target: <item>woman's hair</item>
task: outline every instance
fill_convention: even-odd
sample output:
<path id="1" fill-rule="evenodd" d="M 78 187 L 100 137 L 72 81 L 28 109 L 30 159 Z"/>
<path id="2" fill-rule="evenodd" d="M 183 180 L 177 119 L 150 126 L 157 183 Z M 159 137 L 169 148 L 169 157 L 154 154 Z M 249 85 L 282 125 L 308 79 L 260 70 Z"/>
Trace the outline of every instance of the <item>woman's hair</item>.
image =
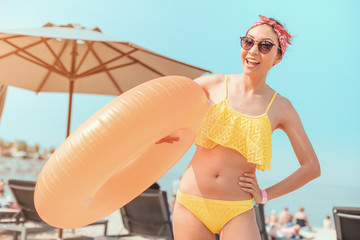
<path id="1" fill-rule="evenodd" d="M 271 20 L 276 22 L 276 24 L 280 25 L 282 27 L 286 30 L 287 30 L 283 24 L 282 24 L 277 20 L 273 18 L 268 18 Z M 287 36 L 286 35 L 287 43 L 287 44 L 291 45 L 291 39 Z M 282 55 L 282 50 L 278 48 L 278 54 L 281 55 Z"/>

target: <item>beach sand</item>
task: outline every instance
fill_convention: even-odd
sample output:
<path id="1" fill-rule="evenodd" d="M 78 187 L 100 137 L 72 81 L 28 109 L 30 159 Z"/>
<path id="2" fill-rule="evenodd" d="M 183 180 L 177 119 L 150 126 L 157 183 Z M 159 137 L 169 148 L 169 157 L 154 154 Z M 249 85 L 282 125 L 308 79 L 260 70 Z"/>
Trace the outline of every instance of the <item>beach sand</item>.
<path id="1" fill-rule="evenodd" d="M 315 233 L 315 240 L 336 240 L 336 233 L 335 229 L 330 229 L 318 228 L 314 227 Z"/>
<path id="2" fill-rule="evenodd" d="M 307 239 L 312 239 L 313 236 L 314 238 L 314 240 L 336 240 L 336 234 L 335 229 L 326 229 L 318 227 L 314 227 L 313 230 L 313 232 L 308 232 L 300 231 L 300 234 Z"/>
<path id="3" fill-rule="evenodd" d="M 110 215 L 105 218 L 109 220 L 108 227 L 108 235 L 110 236 L 105 237 L 103 236 L 104 226 L 100 225 L 89 226 L 73 230 L 69 229 L 63 229 L 63 239 L 74 240 L 120 240 L 120 238 L 116 237 L 108 237 L 121 234 L 126 234 L 127 232 L 123 225 L 119 211 L 116 211 Z M 315 240 L 336 240 L 336 233 L 334 229 L 314 228 L 315 232 Z M 30 240 L 57 240 L 57 230 L 55 229 L 50 231 L 41 233 L 29 233 L 27 239 Z M 0 230 L 0 240 L 12 240 L 12 232 L 4 230 Z M 122 237 L 121 240 L 142 240 L 146 239 L 139 236 L 135 236 L 131 237 Z"/>

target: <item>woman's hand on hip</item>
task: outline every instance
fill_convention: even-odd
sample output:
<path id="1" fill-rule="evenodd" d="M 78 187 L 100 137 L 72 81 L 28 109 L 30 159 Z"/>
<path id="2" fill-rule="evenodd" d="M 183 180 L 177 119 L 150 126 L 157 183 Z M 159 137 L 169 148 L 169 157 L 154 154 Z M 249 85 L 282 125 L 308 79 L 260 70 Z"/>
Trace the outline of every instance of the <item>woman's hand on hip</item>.
<path id="1" fill-rule="evenodd" d="M 256 177 L 257 176 L 253 173 L 246 173 L 239 177 L 239 181 L 238 185 L 240 186 L 243 191 L 250 193 L 253 197 L 256 203 L 261 203 L 262 201 L 262 195 L 261 190 L 258 185 Z"/>

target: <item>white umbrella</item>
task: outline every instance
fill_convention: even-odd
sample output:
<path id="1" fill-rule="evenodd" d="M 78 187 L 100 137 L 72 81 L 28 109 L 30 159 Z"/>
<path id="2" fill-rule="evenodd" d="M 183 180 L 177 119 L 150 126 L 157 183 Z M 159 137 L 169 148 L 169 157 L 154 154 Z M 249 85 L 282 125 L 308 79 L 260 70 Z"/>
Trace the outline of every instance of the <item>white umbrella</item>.
<path id="1" fill-rule="evenodd" d="M 210 71 L 186 64 L 155 53 L 139 46 L 101 33 L 100 29 L 96 28 L 91 30 L 77 25 L 56 26 L 49 23 L 40 28 L 32 29 L 24 29 L 0 31 L 0 84 L 18 87 L 38 92 L 69 92 L 69 104 L 67 136 L 70 132 L 70 124 L 73 93 L 118 95 L 142 83 L 155 78 L 168 75 L 177 75 L 186 76 L 192 79 Z"/>

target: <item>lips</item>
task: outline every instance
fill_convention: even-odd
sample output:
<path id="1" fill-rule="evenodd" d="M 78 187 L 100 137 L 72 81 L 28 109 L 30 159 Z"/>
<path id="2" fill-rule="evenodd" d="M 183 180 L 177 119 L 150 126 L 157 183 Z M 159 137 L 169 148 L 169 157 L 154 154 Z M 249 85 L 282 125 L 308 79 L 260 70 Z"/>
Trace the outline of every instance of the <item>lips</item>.
<path id="1" fill-rule="evenodd" d="M 258 61 L 258 60 L 250 58 L 246 58 L 246 62 L 249 67 L 255 67 L 259 64 L 261 63 Z"/>

